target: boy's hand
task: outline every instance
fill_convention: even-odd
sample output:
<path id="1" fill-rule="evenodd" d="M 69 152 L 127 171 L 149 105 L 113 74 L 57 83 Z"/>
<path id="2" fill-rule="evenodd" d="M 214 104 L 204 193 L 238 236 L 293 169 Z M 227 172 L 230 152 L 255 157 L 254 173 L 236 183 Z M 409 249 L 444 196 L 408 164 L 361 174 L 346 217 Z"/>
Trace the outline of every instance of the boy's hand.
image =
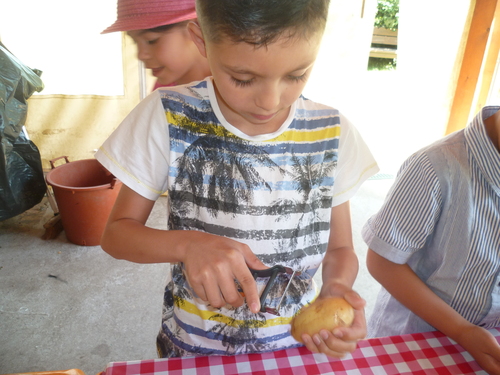
<path id="1" fill-rule="evenodd" d="M 248 267 L 259 270 L 267 268 L 246 245 L 224 237 L 193 231 L 189 231 L 189 240 L 183 261 L 188 282 L 195 292 L 202 300 L 207 301 L 213 306 L 219 308 L 227 304 L 238 308 L 244 303 L 244 299 L 238 290 L 235 280 L 237 280 L 243 292 L 250 310 L 256 314 L 260 309 L 260 302 L 256 283 Z"/>
<path id="2" fill-rule="evenodd" d="M 355 350 L 357 346 L 357 341 L 366 337 L 366 323 L 364 309 L 366 302 L 355 292 L 351 290 L 342 295 L 353 307 L 355 311 L 355 315 L 353 323 L 350 327 L 340 327 L 336 328 L 331 332 L 326 330 L 322 330 L 317 334 L 312 337 L 308 335 L 303 335 L 303 340 L 306 347 L 313 352 L 323 353 L 331 357 L 341 358 Z"/>
<path id="3" fill-rule="evenodd" d="M 469 329 L 462 330 L 460 335 L 456 340 L 460 345 L 470 353 L 481 367 L 490 375 L 500 375 L 500 347 L 495 338 L 489 331 L 479 326 L 471 325 Z"/>

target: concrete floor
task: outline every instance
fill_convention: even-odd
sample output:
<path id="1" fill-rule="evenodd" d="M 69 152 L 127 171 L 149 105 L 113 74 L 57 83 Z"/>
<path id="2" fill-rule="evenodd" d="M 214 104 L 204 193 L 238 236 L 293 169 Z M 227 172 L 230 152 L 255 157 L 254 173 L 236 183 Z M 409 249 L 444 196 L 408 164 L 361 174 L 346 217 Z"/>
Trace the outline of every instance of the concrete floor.
<path id="1" fill-rule="evenodd" d="M 155 340 L 160 324 L 162 296 L 167 270 L 166 264 L 142 265 L 114 259 L 97 246 L 84 247 L 68 243 L 64 231 L 54 240 L 41 240 L 44 231 L 43 224 L 53 217 L 53 213 L 46 199 L 30 210 L 13 218 L 0 222 L 0 374 L 12 373 L 61 370 L 77 368 L 89 375 L 94 375 L 105 369 L 107 362 L 156 358 Z M 367 218 L 379 208 L 393 180 L 381 178 L 367 181 L 351 201 L 355 245 L 360 261 L 360 272 L 354 288 L 367 300 L 367 316 L 371 313 L 379 286 L 368 273 L 364 264 L 366 248 L 360 237 L 360 231 Z M 149 220 L 149 226 L 161 228 L 165 218 L 164 210 L 165 198 L 160 198 Z"/>

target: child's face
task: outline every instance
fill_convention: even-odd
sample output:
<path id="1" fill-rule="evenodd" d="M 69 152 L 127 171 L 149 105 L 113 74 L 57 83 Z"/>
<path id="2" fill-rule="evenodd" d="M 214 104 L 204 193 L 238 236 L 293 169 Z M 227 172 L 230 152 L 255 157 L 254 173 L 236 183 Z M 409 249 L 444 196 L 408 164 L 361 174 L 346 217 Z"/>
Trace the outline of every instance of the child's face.
<path id="1" fill-rule="evenodd" d="M 166 31 L 158 32 L 154 32 L 150 30 L 132 30 L 127 33 L 134 41 L 137 45 L 138 51 L 138 59 L 144 62 L 146 68 L 151 69 L 152 73 L 158 80 L 161 85 L 167 85 L 173 83 L 182 84 L 190 82 L 192 80 L 186 77 L 192 68 L 194 63 L 199 60 L 199 53 L 189 34 L 185 25 L 180 25 Z"/>
<path id="2" fill-rule="evenodd" d="M 279 129 L 288 115 L 291 104 L 299 97 L 308 79 L 319 49 L 321 38 L 321 32 L 309 39 L 297 38 L 290 39 L 282 38 L 269 45 L 256 48 L 246 42 L 234 43 L 228 40 L 219 43 L 205 42 L 206 55 L 212 72 L 220 108 L 225 118 L 234 126 L 246 134 L 254 135 L 271 133 Z"/>

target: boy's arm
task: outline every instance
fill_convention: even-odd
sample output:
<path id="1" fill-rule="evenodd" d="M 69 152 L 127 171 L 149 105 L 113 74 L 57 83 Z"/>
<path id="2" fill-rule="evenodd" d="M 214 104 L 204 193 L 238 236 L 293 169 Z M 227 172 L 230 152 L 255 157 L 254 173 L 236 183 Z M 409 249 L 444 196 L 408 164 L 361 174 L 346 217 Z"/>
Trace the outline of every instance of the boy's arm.
<path id="1" fill-rule="evenodd" d="M 257 312 L 260 308 L 259 296 L 255 282 L 248 267 L 256 269 L 267 269 L 246 245 L 230 239 L 198 231 L 164 230 L 155 229 L 145 226 L 147 220 L 155 202 L 145 198 L 123 184 L 117 198 L 101 240 L 101 247 L 113 257 L 139 263 L 183 263 L 188 281 L 198 296 L 215 307 L 222 307 L 227 303 L 236 307 L 241 306 L 244 301 L 236 286 L 234 279 L 238 280 L 243 290 L 247 302 L 252 312 Z"/>
<path id="2" fill-rule="evenodd" d="M 353 247 L 351 223 L 349 201 L 337 206 L 332 208 L 331 219 L 331 229 L 328 247 L 322 266 L 323 284 L 318 298 L 337 296 L 344 297 L 355 308 L 355 320 L 350 328 L 338 328 L 331 332 L 323 329 L 319 334 L 312 337 L 304 335 L 304 343 L 308 349 L 314 352 L 321 352 L 333 357 L 340 357 L 355 350 L 357 341 L 366 337 L 366 325 L 364 313 L 365 301 L 351 289 L 358 273 L 359 263 Z"/>
<path id="3" fill-rule="evenodd" d="M 464 347 L 489 374 L 500 374 L 500 347 L 490 332 L 469 322 L 434 293 L 414 272 L 407 264 L 397 264 L 388 260 L 369 249 L 367 257 L 367 263 L 368 269 L 372 276 L 392 295 L 401 303 L 414 313 L 431 325 Z"/>

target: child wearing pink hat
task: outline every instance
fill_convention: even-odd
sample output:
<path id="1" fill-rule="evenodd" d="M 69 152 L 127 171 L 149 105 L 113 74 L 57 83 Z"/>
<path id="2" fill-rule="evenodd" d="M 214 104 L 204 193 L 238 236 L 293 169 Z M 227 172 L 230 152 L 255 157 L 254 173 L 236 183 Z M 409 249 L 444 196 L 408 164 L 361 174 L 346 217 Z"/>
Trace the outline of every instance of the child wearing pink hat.
<path id="1" fill-rule="evenodd" d="M 117 20 L 101 33 L 107 33 L 121 31 L 127 32 L 137 45 L 138 49 L 138 59 L 144 63 L 146 68 L 151 70 L 157 81 L 154 88 L 189 83 L 193 81 L 201 80 L 210 75 L 210 71 L 206 58 L 201 55 L 192 40 L 187 28 L 189 22 L 196 19 L 195 0 L 118 0 L 117 7 Z"/>

